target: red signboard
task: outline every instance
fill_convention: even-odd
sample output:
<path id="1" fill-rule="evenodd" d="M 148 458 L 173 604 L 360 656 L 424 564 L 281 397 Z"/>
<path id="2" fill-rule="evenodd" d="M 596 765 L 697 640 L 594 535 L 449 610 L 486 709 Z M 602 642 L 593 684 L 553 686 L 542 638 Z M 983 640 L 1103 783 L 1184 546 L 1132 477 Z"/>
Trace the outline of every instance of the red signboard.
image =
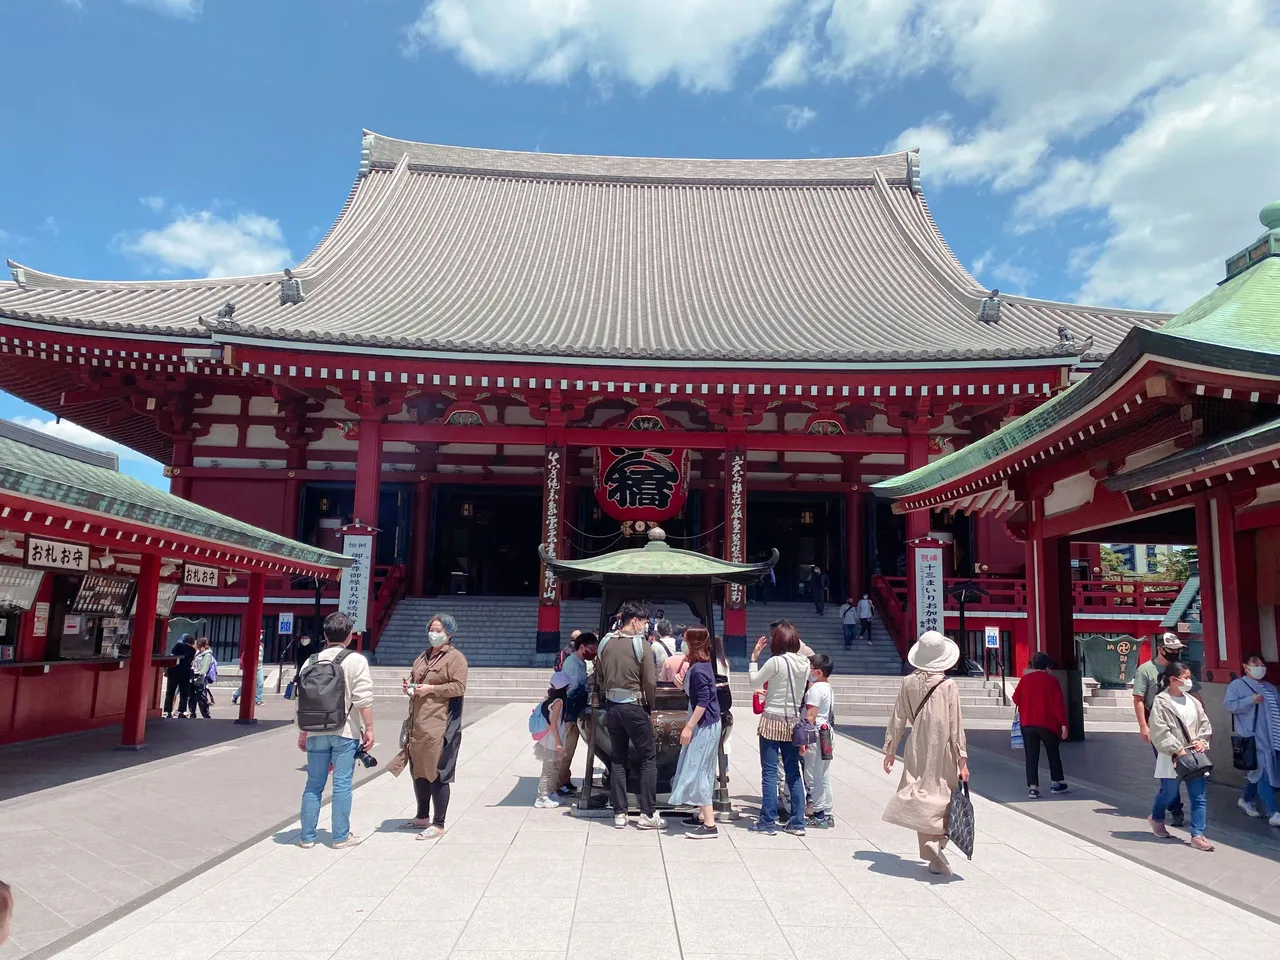
<path id="1" fill-rule="evenodd" d="M 606 447 L 597 448 L 598 463 L 595 473 L 595 490 L 598 502 L 607 515 L 620 521 L 662 521 L 678 514 L 687 500 L 689 473 L 689 450 L 653 446 L 640 448 Z"/>

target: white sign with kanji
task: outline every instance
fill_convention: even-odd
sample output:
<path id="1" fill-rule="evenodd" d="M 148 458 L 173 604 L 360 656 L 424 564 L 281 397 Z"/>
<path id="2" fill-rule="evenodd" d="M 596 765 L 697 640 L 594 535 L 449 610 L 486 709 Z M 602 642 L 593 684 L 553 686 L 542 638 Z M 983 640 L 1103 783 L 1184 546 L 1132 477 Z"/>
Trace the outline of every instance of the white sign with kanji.
<path id="1" fill-rule="evenodd" d="M 344 539 L 343 554 L 352 559 L 352 565 L 342 570 L 339 597 L 339 610 L 351 618 L 354 631 L 364 633 L 367 629 L 367 609 L 373 574 L 373 535 L 346 535 Z"/>
<path id="2" fill-rule="evenodd" d="M 915 577 L 916 599 L 915 609 L 917 637 L 928 631 L 942 632 L 943 598 L 943 553 L 940 547 L 919 547 L 915 553 Z"/>
<path id="3" fill-rule="evenodd" d="M 219 584 L 219 569 L 215 567 L 203 566 L 184 562 L 183 569 L 183 585 L 207 588 L 217 588 Z"/>
<path id="4" fill-rule="evenodd" d="M 293 633 L 294 621 L 294 614 L 291 612 L 281 612 L 278 616 L 278 622 L 277 633 L 281 635 L 290 635 Z"/>
<path id="5" fill-rule="evenodd" d="M 85 572 L 89 571 L 90 549 L 87 545 L 73 544 L 27 536 L 25 541 L 26 549 L 25 565 L 31 567 L 60 570 Z"/>
<path id="6" fill-rule="evenodd" d="M 984 633 L 985 641 L 985 647 L 989 649 L 999 649 L 1000 645 L 1000 630 L 998 626 L 993 626 L 987 625 Z"/>

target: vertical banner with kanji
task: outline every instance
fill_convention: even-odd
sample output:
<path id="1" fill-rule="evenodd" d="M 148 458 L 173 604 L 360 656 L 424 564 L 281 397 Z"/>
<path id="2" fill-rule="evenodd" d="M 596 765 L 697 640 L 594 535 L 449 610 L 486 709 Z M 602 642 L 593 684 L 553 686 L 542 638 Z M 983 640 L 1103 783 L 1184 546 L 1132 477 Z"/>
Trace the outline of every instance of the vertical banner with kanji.
<path id="1" fill-rule="evenodd" d="M 374 537 L 370 535 L 346 535 L 344 539 L 343 554 L 352 559 L 352 564 L 343 570 L 341 575 L 339 599 L 339 609 L 353 620 L 353 632 L 364 633 L 367 629 L 367 611 L 373 572 L 373 547 Z"/>
<path id="2" fill-rule="evenodd" d="M 725 559 L 732 562 L 746 563 L 745 488 L 747 460 L 745 450 L 728 451 L 726 456 Z M 727 589 L 727 605 L 736 608 L 745 608 L 746 588 L 741 585 L 730 585 Z"/>
<path id="3" fill-rule="evenodd" d="M 545 449 L 543 477 L 543 516 L 542 539 L 548 558 L 557 559 L 561 558 L 564 520 L 563 513 L 565 496 L 565 449 L 560 446 L 549 446 Z M 538 621 L 536 642 L 538 652 L 554 652 L 559 648 L 560 638 L 559 609 L 560 587 L 550 568 L 544 563 L 540 568 Z"/>
<path id="4" fill-rule="evenodd" d="M 910 548 L 914 552 L 915 596 L 914 612 L 915 612 L 916 638 L 928 631 L 943 632 L 944 579 L 943 548 L 937 545 L 914 546 Z"/>

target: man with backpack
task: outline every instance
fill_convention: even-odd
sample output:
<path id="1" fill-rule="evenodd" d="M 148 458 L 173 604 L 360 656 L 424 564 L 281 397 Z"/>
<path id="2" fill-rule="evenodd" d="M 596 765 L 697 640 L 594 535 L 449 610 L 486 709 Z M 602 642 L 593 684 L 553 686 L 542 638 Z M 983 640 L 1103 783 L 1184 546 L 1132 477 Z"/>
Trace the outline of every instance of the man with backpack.
<path id="1" fill-rule="evenodd" d="M 628 759 L 632 749 L 638 753 L 640 770 L 638 800 L 642 814 L 638 822 L 639 829 L 663 829 L 666 822 L 656 814 L 656 742 L 650 714 L 656 701 L 656 667 L 646 635 L 648 627 L 648 613 L 640 602 L 628 601 L 621 606 L 618 618 L 619 628 L 602 639 L 597 648 L 595 673 L 596 683 L 607 704 L 606 721 L 611 749 L 610 788 L 615 828 L 626 828 L 628 811 L 627 778 Z"/>
<path id="2" fill-rule="evenodd" d="M 333 848 L 339 849 L 358 845 L 363 839 L 349 832 L 354 766 L 358 750 L 368 751 L 373 745 L 373 683 L 368 661 L 362 654 L 350 651 L 352 620 L 338 611 L 326 617 L 322 628 L 327 645 L 304 664 L 298 678 L 297 701 L 298 747 L 307 754 L 307 779 L 302 798 L 300 847 L 311 848 L 315 842 L 322 796 L 331 768 L 334 775 L 331 807 Z"/>

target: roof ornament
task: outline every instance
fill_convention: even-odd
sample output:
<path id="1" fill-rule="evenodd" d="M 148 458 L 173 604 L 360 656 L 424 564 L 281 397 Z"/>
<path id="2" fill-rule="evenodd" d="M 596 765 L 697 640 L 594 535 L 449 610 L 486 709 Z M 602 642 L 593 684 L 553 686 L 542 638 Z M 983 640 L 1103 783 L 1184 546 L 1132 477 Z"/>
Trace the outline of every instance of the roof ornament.
<path id="1" fill-rule="evenodd" d="M 218 310 L 215 316 L 218 320 L 224 320 L 229 321 L 233 320 L 236 307 L 233 302 L 228 301 Z"/>
<path id="2" fill-rule="evenodd" d="M 370 173 L 372 166 L 374 135 L 366 130 L 362 139 L 361 157 L 358 175 L 359 178 L 364 178 Z"/>
<path id="3" fill-rule="evenodd" d="M 20 287 L 25 287 L 25 283 L 26 279 L 25 275 L 25 271 L 22 267 L 16 266 L 11 266 L 11 275 L 14 283 L 15 283 Z"/>
<path id="4" fill-rule="evenodd" d="M 908 183 L 910 191 L 914 194 L 918 195 L 922 193 L 919 152 L 919 146 L 910 149 L 907 156 L 908 176 Z"/>
<path id="5" fill-rule="evenodd" d="M 300 280 L 294 277 L 290 268 L 284 268 L 284 276 L 279 282 L 279 301 L 281 305 L 301 303 L 304 299 Z"/>
<path id="6" fill-rule="evenodd" d="M 982 299 L 980 303 L 977 319 L 981 322 L 989 324 L 997 324 L 1000 319 L 1000 304 L 998 288 L 992 288 L 988 296 Z"/>
<path id="7" fill-rule="evenodd" d="M 1075 338 L 1069 329 L 1067 325 L 1063 324 L 1058 327 L 1059 344 L 1062 346 L 1075 346 Z"/>

